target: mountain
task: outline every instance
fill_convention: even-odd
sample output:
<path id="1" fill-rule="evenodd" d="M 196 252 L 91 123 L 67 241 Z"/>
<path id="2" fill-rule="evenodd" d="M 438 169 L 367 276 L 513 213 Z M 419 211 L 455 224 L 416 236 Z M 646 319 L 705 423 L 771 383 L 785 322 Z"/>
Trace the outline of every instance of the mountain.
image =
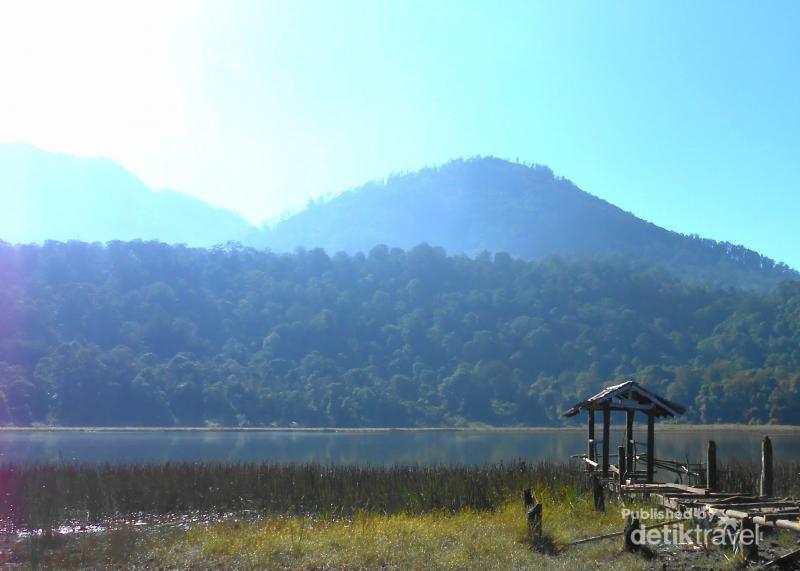
<path id="1" fill-rule="evenodd" d="M 328 251 L 367 252 L 377 244 L 408 249 L 422 242 L 444 247 L 448 253 L 475 255 L 483 251 L 506 252 L 523 259 L 532 260 L 554 255 L 570 257 L 635 256 L 648 263 L 658 263 L 683 278 L 725 286 L 769 288 L 784 280 L 798 278 L 797 272 L 744 247 L 679 234 L 654 225 L 580 189 L 567 179 L 556 177 L 548 167 L 523 165 L 489 157 L 454 161 L 440 167 L 392 177 L 383 182 L 373 182 L 324 202 L 311 203 L 307 209 L 264 231 L 261 244 L 277 251 L 291 251 L 300 246 L 308 248 L 321 247 Z"/>
<path id="2" fill-rule="evenodd" d="M 26 144 L 0 145 L 0 194 L 4 203 L 0 215 L 0 239 L 14 243 L 42 242 L 46 240 L 101 242 L 113 240 L 156 239 L 171 243 L 184 243 L 195 246 L 209 246 L 234 240 L 247 241 L 257 230 L 236 213 L 209 205 L 192 197 L 169 190 L 153 191 L 132 174 L 111 160 L 100 158 L 86 159 L 43 151 Z"/>
<path id="3" fill-rule="evenodd" d="M 257 229 L 235 213 L 170 190 L 153 191 L 119 165 L 105 158 L 86 159 L 46 152 L 27 145 L 0 145 L 0 240 L 15 243 L 79 240 L 89 242 L 142 239 L 207 247 L 232 241 L 282 252 L 321 247 L 329 252 L 368 252 L 378 244 L 409 249 L 423 242 L 444 248 L 448 253 L 474 256 L 484 252 L 505 252 L 527 261 L 556 255 L 569 258 L 634 257 L 648 265 L 659 264 L 679 277 L 716 286 L 770 289 L 781 281 L 800 277 L 797 272 L 744 247 L 679 234 L 656 226 L 586 192 L 542 166 L 529 166 L 489 157 L 449 162 L 443 166 L 391 177 L 384 182 L 372 182 L 328 200 L 310 203 L 308 208 L 269 228 Z"/>

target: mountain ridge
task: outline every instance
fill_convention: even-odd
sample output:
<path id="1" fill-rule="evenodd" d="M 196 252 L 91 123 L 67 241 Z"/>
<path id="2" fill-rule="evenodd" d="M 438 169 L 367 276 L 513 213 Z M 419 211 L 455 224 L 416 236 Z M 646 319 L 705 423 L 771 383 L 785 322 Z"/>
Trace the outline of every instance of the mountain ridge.
<path id="1" fill-rule="evenodd" d="M 367 251 L 372 245 L 381 244 L 408 249 L 423 241 L 442 247 L 449 253 L 475 255 L 483 251 L 504 252 L 523 259 L 539 259 L 554 255 L 578 257 L 630 255 L 665 266 L 681 277 L 728 286 L 770 288 L 784 279 L 797 279 L 797 271 L 745 247 L 670 231 L 645 220 L 579 188 L 567 178 L 555 176 L 547 166 L 514 163 L 493 157 L 454 160 L 446 164 L 371 182 L 322 202 L 312 203 L 307 209 L 263 230 L 261 245 L 280 251 L 290 251 L 299 246 L 308 248 L 321 247 L 332 253 L 340 250 L 348 252 Z"/>
<path id="2" fill-rule="evenodd" d="M 447 253 L 472 256 L 485 252 L 504 252 L 521 259 L 534 260 L 556 255 L 571 258 L 626 256 L 662 266 L 681 278 L 720 286 L 769 289 L 784 280 L 800 278 L 797 271 L 745 247 L 670 231 L 634 215 L 558 176 L 547 166 L 514 162 L 489 156 L 455 160 L 414 172 L 391 175 L 382 181 L 373 181 L 322 200 L 310 201 L 308 207 L 275 223 L 256 228 L 238 214 L 173 190 L 154 190 L 114 161 L 104 158 L 81 158 L 44 151 L 25 144 L 0 145 L 0 186 L 6 207 L 0 213 L 1 240 L 17 243 L 78 240 L 89 242 L 140 239 L 207 247 L 230 242 L 282 252 L 318 248 L 330 252 L 367 252 L 379 244 L 408 250 L 423 242 L 446 249 Z"/>

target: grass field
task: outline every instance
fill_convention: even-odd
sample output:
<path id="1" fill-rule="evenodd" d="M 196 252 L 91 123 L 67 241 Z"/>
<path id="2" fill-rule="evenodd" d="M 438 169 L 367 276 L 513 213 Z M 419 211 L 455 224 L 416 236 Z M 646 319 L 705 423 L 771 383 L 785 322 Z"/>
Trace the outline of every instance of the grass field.
<path id="1" fill-rule="evenodd" d="M 586 496 L 571 486 L 540 490 L 537 499 L 545 505 L 544 531 L 556 547 L 556 552 L 547 555 L 534 552 L 528 541 L 525 509 L 519 499 L 508 497 L 494 508 L 388 513 L 360 510 L 347 517 L 328 515 L 270 515 L 254 518 L 231 517 L 213 525 L 167 526 L 157 530 L 119 526 L 101 534 L 81 534 L 68 538 L 40 536 L 19 541 L 13 548 L 14 559 L 25 567 L 60 569 L 100 568 L 106 567 L 187 569 L 574 569 L 578 567 L 604 569 L 612 562 L 615 569 L 647 569 L 649 562 L 636 555 L 625 553 L 620 539 L 571 548 L 562 546 L 573 539 L 622 530 L 623 521 L 617 508 L 597 515 Z"/>
<path id="2" fill-rule="evenodd" d="M 86 466 L 52 465 L 0 467 L 0 486 L 7 529 L 0 547 L 0 566 L 53 569 L 113 568 L 130 569 L 658 569 L 683 569 L 696 565 L 717 570 L 737 567 L 732 551 L 714 549 L 700 553 L 684 549 L 656 552 L 654 560 L 624 552 L 620 537 L 579 546 L 567 545 L 577 539 L 623 530 L 622 508 L 639 509 L 641 500 L 609 497 L 606 513 L 594 512 L 584 473 L 569 465 L 517 463 L 485 466 L 377 467 L 259 464 L 174 464 L 131 466 Z M 519 495 L 524 487 L 531 487 L 543 507 L 547 553 L 535 552 L 527 538 L 526 512 Z M 723 482 L 753 483 L 757 465 L 743 463 L 720 466 Z M 776 464 L 776 487 L 779 494 L 796 492 L 798 464 Z M 776 534 L 771 540 L 778 552 L 797 540 L 797 536 Z"/>

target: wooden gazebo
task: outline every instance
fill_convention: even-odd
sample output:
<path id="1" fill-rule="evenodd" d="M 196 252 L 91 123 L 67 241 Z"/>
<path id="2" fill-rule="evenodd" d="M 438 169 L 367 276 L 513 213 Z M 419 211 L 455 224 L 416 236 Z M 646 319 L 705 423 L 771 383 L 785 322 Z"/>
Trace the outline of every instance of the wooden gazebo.
<path id="1" fill-rule="evenodd" d="M 601 468 L 603 477 L 608 477 L 610 464 L 609 446 L 611 411 L 624 411 L 626 415 L 625 452 L 624 465 L 631 469 L 634 465 L 634 438 L 633 433 L 634 417 L 637 411 L 647 416 L 647 433 L 646 476 L 648 484 L 653 482 L 655 461 L 654 425 L 656 418 L 674 417 L 684 413 L 685 408 L 647 390 L 634 381 L 629 380 L 606 388 L 588 399 L 578 403 L 565 412 L 564 416 L 573 417 L 583 410 L 588 411 L 588 435 L 589 441 L 587 459 L 592 463 L 596 462 L 595 454 L 595 411 L 603 411 L 602 461 L 598 463 Z M 622 457 L 618 462 L 622 466 Z"/>

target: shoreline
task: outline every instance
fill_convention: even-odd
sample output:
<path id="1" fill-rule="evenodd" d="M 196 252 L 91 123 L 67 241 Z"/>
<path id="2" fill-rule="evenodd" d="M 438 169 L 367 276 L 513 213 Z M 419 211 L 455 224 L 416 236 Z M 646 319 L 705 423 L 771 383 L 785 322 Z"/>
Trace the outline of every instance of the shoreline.
<path id="1" fill-rule="evenodd" d="M 419 428 L 399 427 L 358 428 L 316 427 L 77 427 L 43 426 L 22 427 L 2 426 L 0 432 L 42 432 L 135 433 L 139 432 L 180 433 L 226 432 L 263 433 L 376 433 L 403 432 L 415 433 L 428 432 L 492 432 L 541 433 L 566 431 L 573 432 L 585 432 L 585 426 L 539 427 L 494 427 L 486 426 L 464 427 L 423 427 Z M 657 430 L 674 432 L 689 431 L 726 431 L 733 430 L 763 432 L 800 432 L 800 425 L 757 425 L 735 424 L 665 424 L 657 424 Z M 611 431 L 623 431 L 625 427 L 611 424 Z M 636 430 L 645 430 L 647 425 L 635 424 Z"/>

